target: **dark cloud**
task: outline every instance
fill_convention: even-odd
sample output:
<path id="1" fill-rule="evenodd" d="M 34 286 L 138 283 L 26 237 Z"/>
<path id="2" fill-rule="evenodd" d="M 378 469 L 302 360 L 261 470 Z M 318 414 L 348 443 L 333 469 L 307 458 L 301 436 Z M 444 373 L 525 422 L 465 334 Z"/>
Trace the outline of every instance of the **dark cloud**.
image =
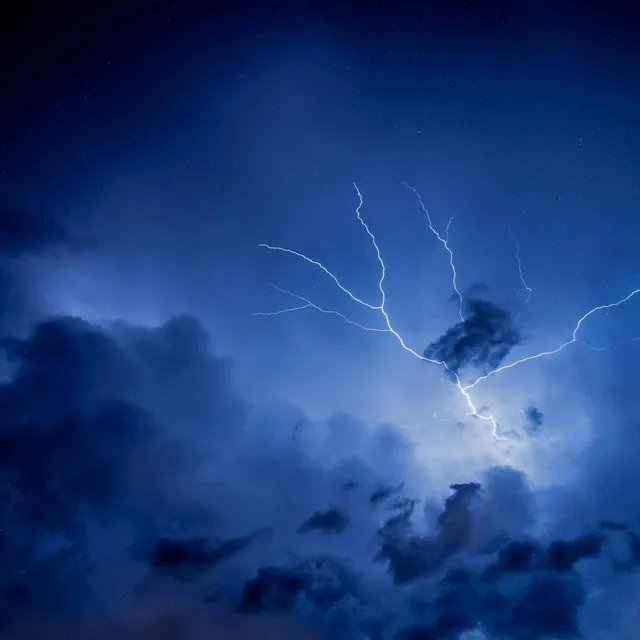
<path id="1" fill-rule="evenodd" d="M 470 508 L 470 501 L 477 496 L 481 486 L 476 483 L 452 485 L 453 494 L 446 499 L 444 510 L 438 517 L 436 534 L 432 536 L 421 536 L 413 533 L 411 524 L 412 508 L 388 520 L 379 531 L 380 547 L 378 558 L 387 562 L 396 584 L 404 584 L 439 571 L 446 560 L 466 546 L 470 540 L 472 519 Z"/>
<path id="2" fill-rule="evenodd" d="M 106 331 L 75 318 L 57 318 L 40 323 L 26 338 L 3 341 L 13 373 L 0 387 L 0 410 L 3 416 L 0 432 L 0 517 L 2 521 L 2 566 L 9 589 L 1 610 L 20 609 L 11 604 L 17 594 L 25 611 L 59 605 L 69 590 L 63 583 L 76 582 L 80 601 L 91 599 L 91 591 L 79 587 L 87 577 L 81 557 L 101 555 L 92 539 L 96 529 L 126 528 L 131 535 L 159 527 L 177 517 L 186 522 L 210 512 L 193 496 L 205 486 L 197 479 L 202 451 L 189 450 L 184 439 L 176 440 L 179 432 L 162 429 L 163 416 L 143 407 L 145 398 L 156 395 L 167 383 L 178 383 L 181 370 L 199 371 L 200 384 L 213 381 L 218 363 L 199 343 L 197 324 L 180 317 L 151 332 L 121 327 L 117 333 Z M 236 403 L 231 397 L 209 398 L 211 414 L 224 413 Z M 235 550 L 240 543 L 212 550 L 208 561 Z M 33 579 L 45 571 L 47 581 Z M 178 391 L 173 400 L 182 404 Z"/>
<path id="3" fill-rule="evenodd" d="M 303 440 L 290 438 L 291 412 L 258 415 L 235 393 L 228 361 L 214 356 L 208 335 L 194 318 L 177 317 L 154 329 L 117 323 L 108 329 L 66 316 L 39 322 L 27 336 L 3 339 L 2 345 L 12 370 L 0 387 L 0 475 L 1 561 L 5 580 L 0 602 L 0 620 L 10 632 L 28 619 L 79 617 L 89 611 L 149 597 L 161 589 L 174 589 L 218 611 L 239 611 L 245 616 L 281 615 L 306 621 L 324 637 L 451 638 L 479 626 L 496 636 L 532 640 L 575 635 L 585 594 L 579 571 L 581 561 L 600 556 L 604 535 L 587 534 L 566 540 L 540 541 L 528 533 L 536 522 L 534 498 L 523 474 L 508 467 L 491 468 L 476 482 L 454 484 L 431 525 L 414 494 L 411 443 L 390 424 L 368 433 L 345 414 L 334 417 L 329 425 L 305 425 L 322 452 L 316 458 Z M 348 426 L 346 458 L 335 455 L 340 424 Z M 340 505 L 317 511 L 300 526 L 312 502 Z M 392 498 L 385 522 L 371 506 Z M 343 535 L 298 536 L 295 530 Z"/>
<path id="4" fill-rule="evenodd" d="M 499 550 L 497 559 L 487 570 L 487 576 L 493 578 L 498 578 L 510 573 L 524 573 L 532 571 L 539 562 L 543 556 L 543 551 L 539 544 L 533 541 L 513 541 Z"/>
<path id="5" fill-rule="evenodd" d="M 242 593 L 241 609 L 246 612 L 269 612 L 273 613 L 291 611 L 303 601 L 312 607 L 314 611 L 313 617 L 320 619 L 327 616 L 330 618 L 335 609 L 341 604 L 358 596 L 358 590 L 361 585 L 358 577 L 343 558 L 328 556 L 315 556 L 286 568 L 278 567 L 260 568 L 256 576 L 247 582 Z"/>
<path id="6" fill-rule="evenodd" d="M 410 498 L 406 497 L 400 497 L 392 502 L 390 506 L 392 508 L 390 509 L 406 511 L 408 510 L 412 511 L 415 507 L 419 501 L 419 499 Z"/>
<path id="7" fill-rule="evenodd" d="M 393 495 L 399 493 L 403 488 L 402 484 L 396 487 L 388 486 L 380 486 L 371 494 L 370 499 L 370 503 L 375 506 L 391 497 Z"/>
<path id="8" fill-rule="evenodd" d="M 533 434 L 537 432 L 542 425 L 544 420 L 544 415 L 536 406 L 531 406 L 526 409 L 523 412 L 526 422 L 525 427 L 528 432 Z"/>
<path id="9" fill-rule="evenodd" d="M 573 570 L 576 564 L 582 560 L 592 558 L 597 558 L 601 553 L 605 540 L 603 536 L 595 534 L 587 534 L 571 540 L 554 540 L 546 548 L 538 542 L 530 540 L 522 541 L 512 541 L 499 550 L 496 561 L 487 568 L 486 576 L 497 580 L 505 575 L 517 573 L 521 574 L 536 571 L 547 571 L 559 573 L 566 573 Z"/>
<path id="10" fill-rule="evenodd" d="M 305 533 L 313 531 L 321 531 L 327 533 L 343 533 L 347 528 L 349 524 L 349 516 L 345 511 L 337 508 L 330 508 L 325 511 L 317 511 L 307 520 L 299 526 L 298 533 Z"/>
<path id="11" fill-rule="evenodd" d="M 461 631 L 481 628 L 492 637 L 516 638 L 526 640 L 541 640 L 545 638 L 581 638 L 578 621 L 580 609 L 585 599 L 585 590 L 579 577 L 575 574 L 570 575 L 549 573 L 543 570 L 524 569 L 528 553 L 524 552 L 516 568 L 523 570 L 520 584 L 514 584 L 507 588 L 493 583 L 488 584 L 472 573 L 459 570 L 451 571 L 440 584 L 440 593 L 433 604 L 431 611 L 432 622 L 421 629 L 425 637 L 444 638 L 457 638 Z M 522 553 L 524 548 L 519 546 L 518 553 Z"/>
<path id="12" fill-rule="evenodd" d="M 506 589 L 481 582 L 473 572 L 458 569 L 450 571 L 439 584 L 439 594 L 423 614 L 424 621 L 405 628 L 395 635 L 396 639 L 458 639 L 461 632 L 480 628 L 490 637 L 529 640 L 542 640 L 548 638 L 581 638 L 578 622 L 579 611 L 584 602 L 585 592 L 580 580 L 573 576 L 561 576 L 543 573 L 526 577 L 525 583 Z"/>
<path id="13" fill-rule="evenodd" d="M 163 568 L 181 567 L 186 566 L 199 568 L 208 566 L 210 561 L 211 553 L 209 547 L 210 544 L 208 540 L 201 538 L 192 538 L 181 540 L 166 538 L 160 538 L 154 546 L 151 559 L 152 566 Z"/>
<path id="14" fill-rule="evenodd" d="M 599 521 L 599 526 L 602 530 L 609 531 L 625 531 L 629 529 L 629 525 L 627 523 L 623 523 L 605 519 Z"/>
<path id="15" fill-rule="evenodd" d="M 223 561 L 231 558 L 245 549 L 253 542 L 263 537 L 271 535 L 272 531 L 270 528 L 264 528 L 250 535 L 236 538 L 225 541 L 215 546 L 210 553 L 210 563 L 214 566 Z"/>
<path id="16" fill-rule="evenodd" d="M 452 327 L 441 337 L 429 345 L 425 351 L 425 356 L 445 363 L 452 373 L 458 374 L 462 368 L 471 367 L 486 371 L 496 368 L 516 345 L 520 344 L 522 338 L 509 312 L 500 308 L 491 302 L 479 299 L 470 299 L 465 304 L 465 319 Z"/>
<path id="17" fill-rule="evenodd" d="M 594 558 L 600 555 L 605 540 L 602 535 L 592 534 L 582 536 L 570 541 L 561 540 L 555 541 L 548 547 L 546 557 L 546 565 L 549 570 L 560 572 L 567 572 L 574 568 L 575 564 L 581 560 L 589 558 Z"/>
<path id="18" fill-rule="evenodd" d="M 492 593 L 488 601 L 482 602 L 483 614 L 486 628 L 498 636 L 515 637 L 524 640 L 541 640 L 548 637 L 559 638 L 577 638 L 581 636 L 578 623 L 578 615 L 585 598 L 584 588 L 576 578 L 560 578 L 556 576 L 542 576 L 533 580 L 523 591 L 519 597 L 507 597 L 498 592 Z"/>
<path id="19" fill-rule="evenodd" d="M 288 611 L 292 609 L 298 595 L 306 584 L 306 577 L 302 574 L 294 571 L 277 568 L 263 568 L 259 569 L 258 575 L 247 582 L 243 591 L 241 603 L 242 610 L 249 612 L 276 611 Z"/>
<path id="20" fill-rule="evenodd" d="M 154 545 L 149 564 L 154 568 L 174 577 L 179 580 L 189 580 L 199 573 L 215 567 L 224 561 L 232 558 L 241 552 L 257 539 L 271 531 L 266 529 L 250 535 L 224 541 L 215 545 L 209 540 L 202 538 L 173 539 L 166 537 L 160 538 Z"/>
<path id="21" fill-rule="evenodd" d="M 229 361 L 214 357 L 207 334 L 193 318 L 177 317 L 154 329 L 117 323 L 108 329 L 72 317 L 43 320 L 24 338 L 5 338 L 2 345 L 11 367 L 10 375 L 0 386 L 0 476 L 1 557 L 5 584 L 0 600 L 0 622 L 14 627 L 26 618 L 68 616 L 115 602 L 117 592 L 127 599 L 163 575 L 177 579 L 179 586 L 199 588 L 207 583 L 199 598 L 232 608 L 237 604 L 244 610 L 284 610 L 291 607 L 290 599 L 304 586 L 304 599 L 319 611 L 329 611 L 349 593 L 353 598 L 355 579 L 342 561 L 310 555 L 290 568 L 263 570 L 244 587 L 235 572 L 246 562 L 243 572 L 255 570 L 267 559 L 283 560 L 273 549 L 265 525 L 274 525 L 274 541 L 287 537 L 310 500 L 344 496 L 345 478 L 358 478 L 369 486 L 386 482 L 371 466 L 390 445 L 406 464 L 412 451 L 388 424 L 363 440 L 363 458 L 353 457 L 323 466 L 314 461 L 293 441 L 282 447 L 248 422 L 247 405 L 235 395 L 229 373 Z M 343 508 L 317 512 L 300 529 L 344 532 L 350 519 Z M 370 536 L 374 539 L 375 522 L 370 522 Z"/>

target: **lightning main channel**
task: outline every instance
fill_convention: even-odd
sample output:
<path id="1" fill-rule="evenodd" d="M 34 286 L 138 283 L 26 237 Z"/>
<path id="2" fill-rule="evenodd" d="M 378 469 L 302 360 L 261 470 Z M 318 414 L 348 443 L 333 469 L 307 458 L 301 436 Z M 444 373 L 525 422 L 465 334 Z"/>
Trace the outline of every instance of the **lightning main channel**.
<path id="1" fill-rule="evenodd" d="M 357 219 L 368 235 L 375 251 L 380 270 L 378 285 L 380 303 L 376 305 L 366 302 L 357 296 L 342 284 L 336 275 L 321 263 L 297 251 L 283 247 L 263 243 L 258 246 L 266 249 L 290 254 L 320 269 L 333 280 L 337 287 L 355 302 L 366 308 L 380 313 L 384 322 L 384 328 L 377 331 L 391 333 L 403 349 L 418 359 L 444 368 L 456 380 L 455 385 L 466 401 L 471 415 L 491 423 L 493 436 L 498 439 L 502 439 L 497 430 L 498 426 L 496 421 L 492 415 L 483 415 L 478 412 L 467 390 L 463 385 L 457 373 L 451 370 L 445 362 L 430 358 L 409 347 L 399 332 L 394 328 L 386 308 L 386 294 L 384 283 L 386 276 L 386 266 L 375 236 L 361 215 L 361 209 L 363 205 L 363 198 L 358 186 L 354 183 L 355 188 L 359 201 L 356 211 Z M 270 316 L 312 308 L 324 313 L 330 313 L 341 318 L 350 324 L 371 331 L 376 331 L 375 329 L 361 325 L 349 319 L 341 313 L 331 310 L 322 309 L 306 298 L 290 291 L 280 290 L 305 304 L 272 312 L 260 312 L 254 315 Z M 430 224 L 430 228 L 449 252 L 454 278 L 456 273 L 453 261 L 453 255 L 446 242 Z M 459 299 L 463 300 L 460 294 Z"/>
<path id="2" fill-rule="evenodd" d="M 337 311 L 320 307 L 307 298 L 288 290 L 272 285 L 276 290 L 293 298 L 301 304 L 271 312 L 257 312 L 252 315 L 259 316 L 275 316 L 307 309 L 313 309 L 321 313 L 338 317 L 350 325 L 366 331 L 391 334 L 404 350 L 417 359 L 444 368 L 455 380 L 454 385 L 465 401 L 470 410 L 468 414 L 491 424 L 493 436 L 499 440 L 506 440 L 498 432 L 498 423 L 491 414 L 480 413 L 476 408 L 469 393 L 481 382 L 499 373 L 530 361 L 557 354 L 573 344 L 579 342 L 578 333 L 584 323 L 590 316 L 599 311 L 613 308 L 623 304 L 639 293 L 640 289 L 636 289 L 620 300 L 592 308 L 578 320 L 572 332 L 571 339 L 554 349 L 527 356 L 508 364 L 497 367 L 486 374 L 478 377 L 471 383 L 464 385 L 456 372 L 450 369 L 446 362 L 430 358 L 409 347 L 404 338 L 394 327 L 386 308 L 387 297 L 384 285 L 386 274 L 386 268 L 377 239 L 362 216 L 363 197 L 357 185 L 353 183 L 359 201 L 355 211 L 357 219 L 369 237 L 381 271 L 377 286 L 379 293 L 379 304 L 374 304 L 364 301 L 342 284 L 338 277 L 320 262 L 311 258 L 300 252 L 284 247 L 262 243 L 259 247 L 292 255 L 323 271 L 343 293 L 360 306 L 379 313 L 383 321 L 383 327 L 370 327 L 354 321 Z M 428 212 L 416 190 L 404 183 L 415 195 L 428 223 L 428 227 L 448 252 L 454 289 L 459 298 L 459 316 L 464 323 L 462 312 L 463 297 L 457 287 L 457 275 L 453 253 L 448 244 L 448 233 L 452 218 L 448 223 L 445 237 L 441 236 L 433 226 Z M 521 277 L 524 286 L 530 292 L 529 288 Z M 518 264 L 520 264 L 518 244 Z"/>

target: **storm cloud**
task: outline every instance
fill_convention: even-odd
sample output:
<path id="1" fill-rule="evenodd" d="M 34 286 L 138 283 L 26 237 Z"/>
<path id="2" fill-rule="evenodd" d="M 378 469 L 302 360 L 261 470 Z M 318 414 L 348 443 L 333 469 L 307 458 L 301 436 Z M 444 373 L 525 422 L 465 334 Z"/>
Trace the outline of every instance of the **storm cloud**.
<path id="1" fill-rule="evenodd" d="M 330 640 L 634 640 L 638 630 L 637 585 L 640 557 L 637 372 L 636 301 L 608 307 L 637 286 L 637 42 L 634 12 L 613 1 L 595 11 L 524 3 L 413 3 L 410 9 L 284 2 L 235 9 L 216 3 L 100 3 L 90 12 L 14 3 L 0 41 L 9 64 L 0 109 L 9 113 L 0 151 L 0 636 L 9 640 L 40 638 L 265 638 Z M 499 373 L 469 390 L 478 412 L 488 405 L 500 426 L 498 439 L 484 420 L 464 421 L 468 403 L 442 378 L 443 368 L 420 362 L 421 351 L 464 379 L 509 363 L 519 350 L 555 354 Z M 599 304 L 608 311 L 584 317 L 577 340 L 559 352 L 580 317 Z M 459 322 L 442 302 L 464 290 Z M 281 243 L 302 254 L 258 250 L 263 242 Z M 421 192 L 418 211 L 404 180 Z"/>
<path id="2" fill-rule="evenodd" d="M 586 599 L 578 568 L 583 562 L 600 560 L 611 524 L 601 525 L 601 533 L 542 542 L 527 535 L 533 519 L 532 495 L 522 474 L 506 467 L 488 470 L 480 481 L 453 484 L 432 524 L 408 491 L 414 485 L 410 472 L 403 484 L 390 485 L 383 468 L 377 470 L 376 433 L 362 438 L 360 453 L 324 462 L 298 442 L 274 443 L 262 437 L 252 407 L 235 392 L 228 361 L 213 355 L 210 338 L 196 319 L 180 316 L 152 329 L 119 322 L 105 329 L 77 318 L 59 317 L 39 322 L 25 338 L 6 338 L 2 344 L 11 365 L 11 376 L 0 385 L 0 407 L 3 417 L 0 436 L 2 557 L 5 579 L 1 603 L 3 625 L 10 631 L 30 619 L 70 616 L 114 605 L 103 585 L 137 599 L 154 592 L 167 577 L 205 606 L 254 615 L 283 615 L 306 622 L 328 638 L 350 633 L 378 633 L 380 638 L 453 638 L 473 628 L 535 640 L 550 634 L 567 639 L 579 632 L 578 615 Z M 428 607 L 395 607 L 395 589 L 411 586 L 411 600 L 431 602 Z M 318 500 L 338 505 L 300 518 Z M 262 442 L 258 458 L 250 443 Z M 390 439 L 393 427 L 386 425 L 384 438 Z M 264 467 L 268 460 L 278 460 L 278 467 Z M 109 567 L 118 567 L 119 579 L 113 577 Z M 394 502 L 382 504 L 394 493 Z"/>
<path id="3" fill-rule="evenodd" d="M 516 345 L 520 344 L 521 337 L 510 312 L 489 301 L 478 299 L 470 299 L 465 302 L 465 319 L 451 327 L 443 335 L 428 346 L 424 354 L 428 358 L 443 362 L 452 373 L 459 374 L 462 368 L 473 367 L 485 373 L 496 368 Z"/>

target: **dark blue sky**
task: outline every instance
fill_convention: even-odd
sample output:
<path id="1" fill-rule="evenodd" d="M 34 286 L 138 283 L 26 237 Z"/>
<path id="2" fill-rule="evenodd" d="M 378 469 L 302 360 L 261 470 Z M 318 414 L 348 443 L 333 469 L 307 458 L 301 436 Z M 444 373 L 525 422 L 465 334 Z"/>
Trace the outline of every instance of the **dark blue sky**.
<path id="1" fill-rule="evenodd" d="M 0 620 L 8 629 L 78 620 L 87 611 L 102 625 L 106 614 L 130 620 L 131 610 L 160 611 L 168 597 L 181 603 L 174 616 L 199 628 L 236 626 L 251 638 L 256 624 L 285 625 L 278 633 L 295 637 L 503 640 L 637 638 L 640 620 L 636 567 L 640 561 L 636 458 L 639 448 L 637 401 L 640 297 L 585 319 L 575 345 L 495 374 L 467 392 L 477 413 L 498 423 L 470 415 L 468 402 L 442 368 L 420 360 L 424 352 L 458 370 L 462 387 L 492 368 L 557 348 L 569 340 L 578 320 L 593 307 L 618 302 L 640 286 L 638 237 L 640 6 L 635 2 L 459 1 L 422 3 L 247 2 L 221 11 L 197 2 L 105 3 L 95 9 L 63 2 L 47 9 L 27 2 L 2 17 L 4 59 L 0 172 L 0 320 L 6 377 L 0 392 L 0 473 L 7 488 L 0 504 L 6 565 Z M 324 264 L 354 296 L 377 306 L 380 268 L 372 241 L 357 218 L 358 192 L 364 198 L 360 213 L 376 239 L 385 265 L 385 313 L 414 356 L 390 333 L 368 332 L 315 309 L 263 316 L 299 304 L 271 283 L 368 327 L 385 328 L 385 317 L 351 299 L 316 265 L 258 244 L 290 248 Z M 415 195 L 404 183 L 416 189 L 442 239 L 450 219 L 448 240 L 465 304 L 461 324 L 447 250 L 429 228 Z"/>

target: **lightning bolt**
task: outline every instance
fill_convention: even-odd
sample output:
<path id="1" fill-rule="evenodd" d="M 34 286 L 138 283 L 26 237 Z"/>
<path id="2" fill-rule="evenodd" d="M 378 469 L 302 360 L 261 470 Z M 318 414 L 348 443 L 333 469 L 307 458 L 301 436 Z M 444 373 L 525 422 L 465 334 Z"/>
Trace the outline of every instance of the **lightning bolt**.
<path id="1" fill-rule="evenodd" d="M 516 246 L 516 258 L 518 269 L 519 274 L 519 278 L 523 286 L 527 293 L 527 296 L 523 306 L 527 305 L 530 301 L 533 289 L 529 287 L 524 277 L 523 273 L 522 264 L 520 256 L 520 245 L 510 226 L 509 231 L 512 238 Z"/>
<path id="2" fill-rule="evenodd" d="M 465 385 L 456 372 L 450 369 L 446 362 L 430 358 L 412 349 L 394 327 L 386 308 L 387 295 L 385 290 L 386 266 L 377 239 L 362 216 L 363 198 L 358 186 L 353 183 L 359 201 L 355 211 L 357 219 L 369 237 L 375 252 L 380 271 L 377 287 L 379 294 L 379 304 L 374 304 L 364 301 L 343 285 L 336 275 L 320 262 L 292 249 L 263 243 L 258 246 L 269 250 L 292 255 L 323 271 L 345 295 L 361 306 L 380 314 L 384 327 L 380 328 L 369 327 L 356 322 L 339 312 L 322 308 L 301 295 L 272 285 L 277 290 L 292 297 L 302 304 L 271 312 L 259 312 L 252 314 L 258 316 L 275 316 L 307 309 L 313 309 L 321 313 L 338 317 L 347 323 L 363 330 L 391 334 L 403 349 L 417 359 L 440 367 L 447 371 L 455 381 L 453 384 L 461 395 L 469 408 L 469 415 L 490 423 L 492 428 L 492 435 L 499 440 L 507 440 L 498 431 L 498 422 L 491 414 L 481 413 L 476 407 L 469 393 L 481 382 L 497 374 L 530 361 L 558 354 L 572 344 L 579 342 L 578 333 L 585 321 L 592 315 L 600 311 L 613 308 L 623 304 L 639 293 L 640 289 L 633 290 L 627 296 L 612 303 L 596 306 L 579 318 L 571 334 L 571 338 L 554 349 L 537 353 L 496 368 Z M 448 244 L 450 219 L 443 238 L 433 226 L 430 216 L 417 190 L 404 183 L 415 194 L 430 229 L 449 254 L 449 262 L 452 273 L 452 283 L 459 300 L 459 317 L 464 321 L 462 313 L 463 297 L 457 287 L 457 275 L 453 253 Z M 521 266 L 518 246 L 517 263 Z M 524 286 L 530 292 L 529 288 L 521 276 Z"/>
<path id="3" fill-rule="evenodd" d="M 464 322 L 463 309 L 463 296 L 457 286 L 457 273 L 454 261 L 454 256 L 452 251 L 448 244 L 449 240 L 449 230 L 454 217 L 450 218 L 447 224 L 444 237 L 434 228 L 429 211 L 424 205 L 420 194 L 411 186 L 404 182 L 402 183 L 415 194 L 419 205 L 423 212 L 428 228 L 443 246 L 449 255 L 449 263 L 452 273 L 452 285 L 454 290 L 457 295 L 459 301 L 458 312 L 461 322 Z"/>
<path id="4" fill-rule="evenodd" d="M 304 304 L 271 312 L 257 312 L 252 315 L 257 316 L 274 316 L 306 309 L 313 309 L 321 313 L 331 315 L 337 316 L 347 323 L 365 331 L 378 332 L 389 332 L 388 328 L 375 328 L 366 326 L 351 320 L 343 314 L 334 310 L 329 310 L 322 308 L 304 297 L 291 291 L 281 288 L 274 284 L 269 286 L 282 293 L 288 295 L 304 303 Z M 267 245 L 259 245 L 274 250 L 285 250 L 278 247 L 270 247 Z"/>
<path id="5" fill-rule="evenodd" d="M 337 287 L 355 302 L 368 309 L 379 312 L 383 318 L 385 327 L 380 331 L 392 334 L 403 349 L 418 359 L 441 367 L 451 374 L 455 381 L 455 385 L 466 401 L 471 415 L 491 423 L 493 436 L 502 440 L 497 431 L 498 425 L 493 416 L 480 414 L 474 405 L 467 389 L 463 386 L 458 374 L 451 370 L 445 362 L 430 358 L 421 354 L 407 345 L 403 337 L 397 332 L 392 323 L 386 308 L 386 294 L 384 283 L 386 276 L 386 266 L 375 236 L 361 215 L 361 209 L 363 205 L 363 198 L 359 189 L 354 182 L 355 188 L 359 201 L 356 211 L 357 219 L 368 235 L 375 251 L 380 270 L 380 276 L 378 282 L 379 304 L 375 305 L 362 300 L 341 283 L 337 276 L 321 263 L 299 252 L 284 247 L 265 244 L 258 245 L 266 249 L 290 254 L 320 269 L 333 280 Z M 347 318 L 343 314 L 330 310 L 321 309 L 306 298 L 283 290 L 287 294 L 292 295 L 305 304 L 294 307 L 273 312 L 260 312 L 260 315 L 279 315 L 308 308 L 313 308 L 324 313 L 331 313 L 345 320 L 350 324 L 370 330 Z M 447 239 L 442 237 L 434 228 L 427 210 L 422 206 L 430 228 L 449 253 L 453 276 L 455 284 L 456 271 L 453 259 L 453 254 L 448 246 Z M 462 295 L 458 292 L 460 302 L 462 305 Z M 420 195 L 410 187 L 415 192 L 421 203 Z"/>
<path id="6" fill-rule="evenodd" d="M 480 382 L 489 378 L 496 374 L 527 362 L 537 359 L 557 354 L 573 344 L 581 342 L 578 338 L 578 333 L 584 322 L 593 314 L 603 310 L 614 308 L 623 304 L 639 293 L 640 289 L 635 289 L 623 298 L 612 303 L 596 306 L 580 317 L 573 330 L 571 339 L 565 342 L 558 347 L 554 349 L 525 357 L 508 364 L 498 367 L 486 374 L 477 378 L 474 382 L 465 387 L 466 391 L 472 389 Z"/>

